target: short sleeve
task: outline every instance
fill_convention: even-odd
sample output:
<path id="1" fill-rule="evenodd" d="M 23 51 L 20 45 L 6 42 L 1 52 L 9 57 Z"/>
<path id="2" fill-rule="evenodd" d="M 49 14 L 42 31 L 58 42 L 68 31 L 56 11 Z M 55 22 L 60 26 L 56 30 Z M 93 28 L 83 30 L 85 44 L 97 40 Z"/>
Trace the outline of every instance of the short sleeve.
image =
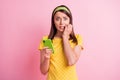
<path id="1" fill-rule="evenodd" d="M 76 36 L 78 43 L 79 46 L 80 44 L 82 51 L 84 49 L 83 45 L 83 41 L 82 37 L 78 34 Z"/>
<path id="2" fill-rule="evenodd" d="M 43 49 L 44 45 L 43 44 L 43 39 L 47 39 L 48 37 L 49 36 L 44 36 L 40 41 L 40 43 L 38 49 L 39 50 Z"/>

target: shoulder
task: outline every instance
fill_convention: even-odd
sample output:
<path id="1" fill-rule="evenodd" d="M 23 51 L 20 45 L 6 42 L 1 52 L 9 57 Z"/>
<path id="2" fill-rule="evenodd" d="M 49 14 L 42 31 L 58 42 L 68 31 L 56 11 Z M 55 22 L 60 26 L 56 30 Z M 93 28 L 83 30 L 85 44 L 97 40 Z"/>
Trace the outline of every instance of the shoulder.
<path id="1" fill-rule="evenodd" d="M 79 34 L 75 34 L 75 37 L 78 39 L 82 39 L 82 36 Z"/>
<path id="2" fill-rule="evenodd" d="M 81 35 L 79 34 L 74 35 L 76 36 L 78 43 L 79 46 L 80 44 L 82 51 L 83 49 L 83 40 Z"/>
<path id="3" fill-rule="evenodd" d="M 43 35 L 42 37 L 41 35 L 41 40 L 46 39 L 48 39 L 48 35 Z"/>
<path id="4" fill-rule="evenodd" d="M 44 39 L 48 39 L 48 35 L 45 35 L 41 38 Z"/>
<path id="5" fill-rule="evenodd" d="M 40 42 L 40 43 L 44 42 L 42 41 L 48 39 L 48 35 L 45 35 L 41 37 Z"/>

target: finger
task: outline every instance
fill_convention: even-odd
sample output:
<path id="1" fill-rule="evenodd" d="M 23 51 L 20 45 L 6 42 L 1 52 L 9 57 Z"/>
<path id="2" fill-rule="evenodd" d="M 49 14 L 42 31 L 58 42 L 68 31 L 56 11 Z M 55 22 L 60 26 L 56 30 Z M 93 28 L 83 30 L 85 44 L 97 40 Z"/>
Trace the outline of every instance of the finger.
<path id="1" fill-rule="evenodd" d="M 67 26 L 70 28 L 74 27 L 70 24 Z"/>
<path id="2" fill-rule="evenodd" d="M 48 54 L 51 54 L 52 52 L 52 50 L 48 51 Z"/>
<path id="3" fill-rule="evenodd" d="M 43 49 L 48 49 L 50 47 L 45 46 L 47 47 L 43 47 Z"/>
<path id="4" fill-rule="evenodd" d="M 52 49 L 48 48 L 48 49 L 45 50 L 47 51 L 51 51 L 52 53 Z"/>
<path id="5" fill-rule="evenodd" d="M 65 31 L 68 31 L 68 25 L 65 26 Z"/>
<path id="6" fill-rule="evenodd" d="M 53 52 L 51 51 L 45 51 L 47 52 L 44 54 L 49 55 Z"/>
<path id="7" fill-rule="evenodd" d="M 67 26 L 64 26 L 64 30 L 65 32 L 65 27 Z"/>
<path id="8" fill-rule="evenodd" d="M 71 32 L 73 26 L 70 24 L 69 23 L 68 28 Z"/>
<path id="9" fill-rule="evenodd" d="M 52 49 L 46 49 L 51 52 L 52 52 Z"/>
<path id="10" fill-rule="evenodd" d="M 47 51 L 48 50 L 52 51 L 53 50 L 48 47 L 44 47 L 44 49 L 43 50 Z"/>
<path id="11" fill-rule="evenodd" d="M 69 24 L 66 24 L 65 27 L 68 27 Z"/>
<path id="12" fill-rule="evenodd" d="M 66 31 L 66 26 L 65 26 L 63 32 L 66 33 L 67 29 Z"/>

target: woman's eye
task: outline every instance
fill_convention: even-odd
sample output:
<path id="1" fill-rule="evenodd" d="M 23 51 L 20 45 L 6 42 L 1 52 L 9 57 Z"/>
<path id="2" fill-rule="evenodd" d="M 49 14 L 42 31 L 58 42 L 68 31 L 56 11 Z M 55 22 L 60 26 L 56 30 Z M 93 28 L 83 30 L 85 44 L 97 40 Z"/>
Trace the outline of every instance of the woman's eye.
<path id="1" fill-rule="evenodd" d="M 62 19 L 66 20 L 69 19 L 65 17 Z"/>
<path id="2" fill-rule="evenodd" d="M 56 21 L 59 21 L 60 18 L 58 17 L 56 17 Z"/>

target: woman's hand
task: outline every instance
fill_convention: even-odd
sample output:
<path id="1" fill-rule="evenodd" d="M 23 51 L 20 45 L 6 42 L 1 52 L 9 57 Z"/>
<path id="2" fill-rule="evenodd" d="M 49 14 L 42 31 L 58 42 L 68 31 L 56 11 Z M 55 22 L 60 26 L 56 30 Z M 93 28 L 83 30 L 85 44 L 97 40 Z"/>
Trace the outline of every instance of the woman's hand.
<path id="1" fill-rule="evenodd" d="M 50 54 L 52 53 L 52 49 L 47 48 L 49 47 L 45 47 L 41 50 L 41 54 L 42 52 L 45 59 L 50 59 Z"/>
<path id="2" fill-rule="evenodd" d="M 52 52 L 52 50 L 47 47 L 45 47 L 39 51 L 41 51 L 41 58 L 40 62 L 41 60 L 40 65 L 40 69 L 43 74 L 46 74 L 48 72 L 50 61 L 50 56 Z"/>
<path id="3" fill-rule="evenodd" d="M 72 30 L 72 25 L 70 24 L 68 25 L 66 25 L 63 33 L 62 37 L 65 38 L 69 39 L 69 35 L 71 34 Z"/>

